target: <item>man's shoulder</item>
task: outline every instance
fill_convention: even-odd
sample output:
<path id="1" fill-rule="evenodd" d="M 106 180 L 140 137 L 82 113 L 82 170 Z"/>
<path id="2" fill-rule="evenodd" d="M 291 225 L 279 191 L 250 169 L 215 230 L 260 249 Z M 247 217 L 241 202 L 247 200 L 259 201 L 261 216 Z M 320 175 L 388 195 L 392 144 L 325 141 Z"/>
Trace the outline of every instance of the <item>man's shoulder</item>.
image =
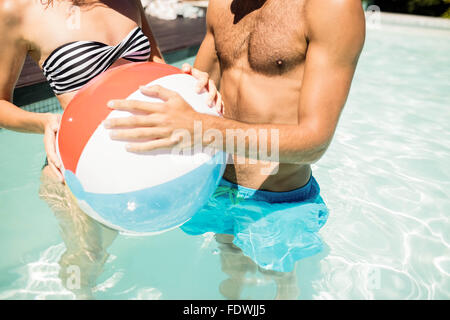
<path id="1" fill-rule="evenodd" d="M 211 13 L 215 15 L 220 14 L 220 12 L 228 8 L 229 9 L 231 4 L 233 0 L 209 0 L 208 7 L 208 11 Z"/>
<path id="2" fill-rule="evenodd" d="M 364 29 L 364 12 L 362 8 L 362 4 L 360 0 L 323 0 L 319 1 L 311 0 L 306 0 L 304 7 L 306 24 L 310 33 L 316 30 L 321 30 L 328 33 L 331 29 L 336 31 L 339 29 L 345 30 L 347 28 L 360 29 L 360 28 Z"/>
<path id="3" fill-rule="evenodd" d="M 359 0 L 323 0 L 319 1 L 313 0 L 305 0 L 304 7 L 307 19 L 313 19 L 316 17 L 324 17 L 329 19 L 333 18 L 338 18 L 348 13 L 362 11 L 362 2 Z"/>
<path id="4" fill-rule="evenodd" d="M 362 2 L 359 0 L 323 0 L 319 1 L 313 0 L 305 0 L 305 5 L 309 7 L 310 8 L 319 8 L 324 9 L 328 8 L 328 10 L 326 11 L 333 10 L 345 10 L 350 9 L 356 7 L 362 7 Z"/>
<path id="5" fill-rule="evenodd" d="M 223 6 L 225 4 L 230 3 L 234 0 L 209 0 L 208 7 L 209 8 L 217 8 L 219 6 Z"/>
<path id="6" fill-rule="evenodd" d="M 332 52 L 335 59 L 345 64 L 351 63 L 356 64 L 364 44 L 365 38 L 365 17 L 361 2 L 358 0 L 325 0 L 319 1 L 309 0 L 306 9 L 306 35 L 310 43 L 321 43 L 321 48 L 327 48 L 328 52 Z"/>
<path id="7" fill-rule="evenodd" d="M 207 23 L 208 27 L 213 28 L 214 28 L 215 23 L 216 25 L 220 19 L 219 19 L 222 15 L 226 13 L 226 10 L 230 8 L 230 5 L 233 0 L 209 0 L 207 11 Z"/>

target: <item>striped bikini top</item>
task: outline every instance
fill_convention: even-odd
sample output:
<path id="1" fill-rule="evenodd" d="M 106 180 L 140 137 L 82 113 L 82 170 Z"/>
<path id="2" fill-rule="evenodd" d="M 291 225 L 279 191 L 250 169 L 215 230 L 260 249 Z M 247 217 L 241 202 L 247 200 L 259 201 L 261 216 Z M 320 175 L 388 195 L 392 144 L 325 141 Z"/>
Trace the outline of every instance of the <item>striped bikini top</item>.
<path id="1" fill-rule="evenodd" d="M 79 89 L 96 76 L 105 71 L 116 61 L 121 58 L 135 62 L 141 62 L 148 61 L 151 49 L 149 39 L 145 36 L 140 27 L 136 27 L 118 44 L 114 46 L 110 46 L 100 42 L 94 41 L 77 41 L 68 43 L 59 47 L 52 52 L 43 64 L 43 72 L 51 87 L 57 95 L 77 90 Z"/>

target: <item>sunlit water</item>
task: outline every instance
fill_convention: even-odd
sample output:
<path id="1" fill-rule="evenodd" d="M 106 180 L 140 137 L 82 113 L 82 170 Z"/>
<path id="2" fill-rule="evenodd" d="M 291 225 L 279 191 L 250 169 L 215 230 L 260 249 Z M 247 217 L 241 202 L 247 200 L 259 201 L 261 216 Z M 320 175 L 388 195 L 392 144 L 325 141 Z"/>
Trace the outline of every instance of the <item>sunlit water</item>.
<path id="1" fill-rule="evenodd" d="M 396 28 L 385 26 L 380 30 L 369 30 L 366 43 L 348 102 L 332 144 L 326 155 L 313 169 L 330 211 L 329 220 L 320 233 L 326 245 L 322 253 L 298 262 L 295 274 L 279 286 L 284 295 L 304 299 L 450 299 L 450 32 Z M 234 251 L 225 251 L 219 247 L 212 234 L 194 237 L 175 230 L 158 236 L 143 238 L 118 237 L 110 248 L 110 255 L 93 295 L 99 299 L 222 299 L 226 297 L 257 299 L 271 299 L 277 296 L 277 277 L 260 271 L 245 258 Z M 44 157 L 41 137 L 3 131 L 0 135 L 0 299 L 74 299 L 74 294 L 64 288 L 58 276 L 59 268 L 58 261 L 65 248 L 59 235 L 57 222 L 52 212 L 37 196 L 40 171 Z"/>

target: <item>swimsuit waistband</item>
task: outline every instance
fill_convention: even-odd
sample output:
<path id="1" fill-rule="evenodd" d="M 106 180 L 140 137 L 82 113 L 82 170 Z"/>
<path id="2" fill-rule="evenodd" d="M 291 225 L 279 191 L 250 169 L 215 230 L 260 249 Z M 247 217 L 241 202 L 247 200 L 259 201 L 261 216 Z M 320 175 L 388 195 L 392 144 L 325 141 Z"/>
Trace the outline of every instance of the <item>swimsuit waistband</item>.
<path id="1" fill-rule="evenodd" d="M 238 185 L 227 180 L 222 179 L 219 185 L 223 187 L 227 187 L 231 189 L 235 189 L 238 197 L 249 200 L 262 201 L 273 203 L 298 202 L 306 200 L 316 196 L 320 193 L 320 189 L 318 183 L 312 175 L 307 184 L 304 186 L 294 190 L 285 192 L 276 192 L 253 189 Z"/>

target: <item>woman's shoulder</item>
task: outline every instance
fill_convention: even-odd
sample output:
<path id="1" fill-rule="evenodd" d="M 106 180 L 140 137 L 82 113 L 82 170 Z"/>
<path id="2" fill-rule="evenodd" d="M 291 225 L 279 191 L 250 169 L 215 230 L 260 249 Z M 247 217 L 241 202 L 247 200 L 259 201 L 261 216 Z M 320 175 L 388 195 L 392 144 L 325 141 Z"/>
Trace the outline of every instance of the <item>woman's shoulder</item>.
<path id="1" fill-rule="evenodd" d="M 24 20 L 23 18 L 33 1 L 34 0 L 0 0 L 0 22 L 2 25 L 2 27 L 5 27 L 10 30 L 16 30 L 22 25 Z"/>
<path id="2" fill-rule="evenodd" d="M 31 4 L 34 1 L 26 0 L 0 0 L 0 15 L 5 16 L 19 16 L 21 11 Z"/>
<path id="3" fill-rule="evenodd" d="M 0 0 L 0 35 L 4 38 L 6 34 L 11 38 L 20 36 L 20 32 L 23 21 L 21 14 L 26 7 L 28 1 L 24 0 Z"/>

